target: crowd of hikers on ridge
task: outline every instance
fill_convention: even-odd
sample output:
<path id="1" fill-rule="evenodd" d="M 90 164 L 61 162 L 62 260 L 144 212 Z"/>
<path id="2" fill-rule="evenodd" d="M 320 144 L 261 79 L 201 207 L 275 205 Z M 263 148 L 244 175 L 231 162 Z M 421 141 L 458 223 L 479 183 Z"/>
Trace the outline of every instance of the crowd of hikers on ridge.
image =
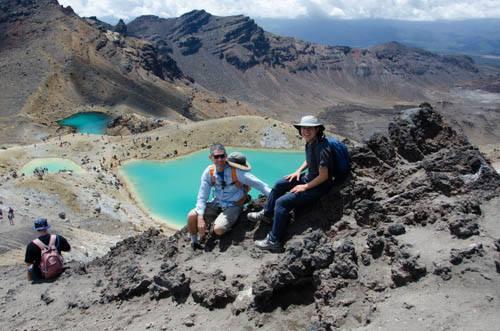
<path id="1" fill-rule="evenodd" d="M 235 152 L 228 155 L 224 146 L 218 142 L 209 147 L 209 158 L 212 163 L 206 167 L 202 174 L 195 207 L 187 215 L 187 227 L 191 242 L 191 246 L 194 250 L 203 248 L 202 243 L 208 233 L 218 236 L 224 235 L 236 224 L 245 205 L 250 199 L 248 193 L 251 188 L 255 188 L 268 198 L 262 211 L 247 213 L 247 220 L 253 223 L 264 222 L 272 224 L 272 229 L 264 239 L 255 241 L 255 247 L 273 252 L 280 252 L 283 246 L 286 232 L 290 219 L 290 211 L 311 204 L 330 191 L 333 186 L 346 178 L 350 168 L 350 162 L 347 147 L 337 139 L 324 136 L 325 127 L 316 117 L 309 115 L 301 118 L 301 122 L 293 124 L 305 142 L 305 160 L 293 173 L 286 175 L 277 181 L 272 188 L 251 173 L 251 166 L 243 153 Z M 39 237 L 27 244 L 25 258 L 28 279 L 36 282 L 55 278 L 64 271 L 62 252 L 71 250 L 70 244 L 63 236 L 49 233 L 50 225 L 45 217 L 35 220 L 33 228 Z"/>

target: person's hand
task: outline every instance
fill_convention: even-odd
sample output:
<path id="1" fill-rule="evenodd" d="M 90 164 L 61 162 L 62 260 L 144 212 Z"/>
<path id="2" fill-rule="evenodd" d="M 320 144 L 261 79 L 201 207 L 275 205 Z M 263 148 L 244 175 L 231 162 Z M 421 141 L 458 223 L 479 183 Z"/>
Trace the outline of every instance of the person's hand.
<path id="1" fill-rule="evenodd" d="M 198 233 L 201 239 L 205 236 L 206 230 L 206 224 L 204 219 L 201 215 L 200 217 L 199 215 L 197 224 L 198 228 Z"/>
<path id="2" fill-rule="evenodd" d="M 294 187 L 290 190 L 290 192 L 295 193 L 303 192 L 307 190 L 307 184 L 300 184 L 302 185 L 298 185 Z"/>
<path id="3" fill-rule="evenodd" d="M 285 180 L 286 179 L 290 182 L 294 180 L 294 179 L 298 181 L 300 178 L 301 172 L 296 171 L 293 173 L 285 176 Z"/>

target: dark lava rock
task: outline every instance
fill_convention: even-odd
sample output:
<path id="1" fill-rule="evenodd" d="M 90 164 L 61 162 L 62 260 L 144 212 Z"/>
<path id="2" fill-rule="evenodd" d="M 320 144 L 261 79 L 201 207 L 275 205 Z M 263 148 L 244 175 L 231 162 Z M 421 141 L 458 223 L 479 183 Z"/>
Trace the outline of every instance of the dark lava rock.
<path id="1" fill-rule="evenodd" d="M 363 226 L 373 226 L 379 223 L 384 221 L 386 219 L 383 207 L 377 202 L 365 199 L 358 203 L 355 207 L 355 218 L 358 225 Z"/>
<path id="2" fill-rule="evenodd" d="M 468 238 L 474 235 L 479 235 L 479 227 L 477 223 L 471 218 L 461 218 L 453 221 L 449 224 L 449 228 L 451 233 L 459 238 L 464 239 Z"/>
<path id="3" fill-rule="evenodd" d="M 397 236 L 397 235 L 401 235 L 407 232 L 403 224 L 391 224 L 388 228 L 387 230 L 389 234 Z"/>
<path id="4" fill-rule="evenodd" d="M 213 287 L 194 290 L 192 292 L 192 296 L 195 302 L 200 304 L 202 306 L 207 308 L 211 310 L 215 308 L 223 308 L 229 303 L 233 302 L 236 298 L 236 294 L 234 290 L 228 287 L 213 286 Z"/>
<path id="5" fill-rule="evenodd" d="M 366 147 L 362 146 L 351 149 L 351 160 L 353 164 L 354 164 L 356 168 L 370 168 L 380 166 L 381 162 L 380 161 L 374 152 Z"/>
<path id="6" fill-rule="evenodd" d="M 496 269 L 497 273 L 500 273 L 500 260 L 495 260 Z"/>
<path id="7" fill-rule="evenodd" d="M 122 128 L 126 128 L 129 132 L 133 134 L 145 132 L 149 131 L 165 126 L 166 122 L 165 121 L 156 119 L 139 117 L 138 115 L 132 114 L 127 114 L 123 115 L 120 115 L 114 118 L 108 123 L 107 128 L 116 130 L 107 131 L 112 134 L 117 130 Z M 162 75 L 161 70 L 158 63 L 157 64 L 153 58 L 150 63 L 148 58 L 144 58 L 143 65 L 149 68 L 148 70 L 154 71 L 156 70 L 158 71 L 158 75 Z"/>
<path id="8" fill-rule="evenodd" d="M 470 259 L 475 256 L 480 256 L 480 257 L 484 256 L 484 250 L 483 245 L 479 243 L 480 244 L 473 244 L 468 247 L 464 249 L 452 249 L 450 253 L 450 262 L 455 265 L 461 264 L 462 263 L 464 259 Z"/>
<path id="9" fill-rule="evenodd" d="M 464 137 L 460 136 L 444 122 L 441 115 L 433 110 L 429 104 L 425 103 L 418 108 L 405 110 L 402 115 L 389 124 L 389 134 L 391 139 L 396 147 L 399 154 L 407 160 L 411 162 L 421 161 L 425 155 L 438 151 L 439 149 L 458 143 L 464 143 Z"/>
<path id="10" fill-rule="evenodd" d="M 433 274 L 440 276 L 442 279 L 446 281 L 451 279 L 452 277 L 451 272 L 451 268 L 448 266 L 435 265 L 435 270 L 434 268 Z"/>
<path id="11" fill-rule="evenodd" d="M 496 239 L 498 240 L 495 240 L 494 245 L 497 251 L 500 251 L 500 239 Z"/>
<path id="12" fill-rule="evenodd" d="M 364 266 L 369 266 L 371 263 L 371 259 L 370 255 L 364 252 L 362 253 L 361 254 L 361 261 Z"/>
<path id="13" fill-rule="evenodd" d="M 47 305 L 48 305 L 54 301 L 54 298 L 53 298 L 46 293 L 42 293 L 41 296 L 41 300 Z"/>
<path id="14" fill-rule="evenodd" d="M 419 280 L 419 279 L 427 274 L 426 266 L 418 262 L 416 257 L 411 257 L 407 258 L 401 258 L 397 260 L 393 267 L 391 271 L 391 277 L 396 287 L 403 286 L 410 282 L 414 282 Z"/>
<path id="15" fill-rule="evenodd" d="M 335 249 L 335 253 L 334 260 L 329 267 L 332 277 L 341 277 L 347 279 L 358 279 L 358 270 L 357 257 L 354 245 L 352 241 L 346 239 L 340 246 Z"/>
<path id="16" fill-rule="evenodd" d="M 117 300 L 127 300 L 134 297 L 143 295 L 148 292 L 150 284 L 151 284 L 151 280 L 146 278 L 142 278 L 139 282 L 132 282 L 128 284 L 122 284 L 119 293 L 112 299 Z"/>
<path id="17" fill-rule="evenodd" d="M 275 293 L 311 282 L 314 271 L 328 267 L 332 262 L 334 258 L 335 252 L 324 233 L 319 230 L 307 233 L 301 240 L 296 240 L 289 243 L 283 256 L 279 261 L 266 264 L 260 270 L 257 280 L 252 286 L 254 297 L 254 302 L 257 308 L 260 309 L 268 305 Z M 350 268 L 339 263 L 339 265 L 336 271 L 340 274 L 349 274 Z M 349 252 L 344 254 L 350 255 L 353 253 Z"/>
<path id="18" fill-rule="evenodd" d="M 434 190 L 442 193 L 447 196 L 451 196 L 453 192 L 463 185 L 463 183 L 460 179 L 451 177 L 446 174 L 440 173 L 432 173 L 429 175 L 432 187 Z"/>
<path id="19" fill-rule="evenodd" d="M 189 295 L 191 290 L 190 287 L 190 281 L 192 280 L 183 273 L 179 272 L 172 273 L 166 274 L 161 273 L 154 277 L 153 280 L 154 284 L 150 289 L 151 298 L 157 300 L 168 297 L 173 296 L 174 300 L 178 302 L 183 302 Z"/>
<path id="20" fill-rule="evenodd" d="M 382 254 L 384 249 L 385 243 L 384 239 L 380 237 L 373 233 L 372 233 L 368 235 L 367 240 L 367 245 L 369 249 L 369 251 L 373 258 L 379 258 Z"/>
<path id="21" fill-rule="evenodd" d="M 388 137 L 379 133 L 376 133 L 370 137 L 370 139 L 366 143 L 367 145 L 373 152 L 377 157 L 379 159 L 392 166 L 396 165 L 396 152 Z"/>
<path id="22" fill-rule="evenodd" d="M 65 219 L 66 218 L 66 214 L 64 212 L 60 212 L 58 215 L 60 219 Z"/>

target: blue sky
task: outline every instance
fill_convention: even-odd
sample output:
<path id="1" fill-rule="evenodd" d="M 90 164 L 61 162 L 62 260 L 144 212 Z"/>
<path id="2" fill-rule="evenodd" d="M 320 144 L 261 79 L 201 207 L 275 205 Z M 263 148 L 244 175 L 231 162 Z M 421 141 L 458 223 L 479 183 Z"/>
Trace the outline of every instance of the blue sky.
<path id="1" fill-rule="evenodd" d="M 345 19 L 360 19 L 369 18 L 411 20 L 453 20 L 479 18 L 500 18 L 500 0 L 357 0 L 229 0 L 85 0 L 58 0 L 64 6 L 70 5 L 80 16 L 90 16 L 123 18 L 127 20 L 142 15 L 152 14 L 162 17 L 176 17 L 194 9 L 204 9 L 214 15 L 223 16 L 242 14 L 256 18 L 282 18 L 315 17 Z"/>

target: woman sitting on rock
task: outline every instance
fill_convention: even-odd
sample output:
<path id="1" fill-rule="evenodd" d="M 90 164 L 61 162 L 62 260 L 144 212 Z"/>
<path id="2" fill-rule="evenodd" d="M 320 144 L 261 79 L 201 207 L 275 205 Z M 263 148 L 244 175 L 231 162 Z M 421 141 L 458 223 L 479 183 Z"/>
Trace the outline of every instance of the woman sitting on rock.
<path id="1" fill-rule="evenodd" d="M 249 221 L 256 222 L 261 220 L 273 223 L 272 230 L 264 240 L 255 241 L 256 246 L 262 249 L 268 250 L 276 252 L 281 250 L 284 237 L 290 218 L 289 214 L 292 209 L 310 204 L 318 199 L 323 195 L 329 192 L 333 185 L 333 155 L 327 139 L 325 138 L 324 133 L 325 127 L 313 116 L 303 116 L 300 123 L 294 125 L 306 142 L 305 149 L 305 162 L 293 173 L 288 175 L 281 179 L 276 183 L 269 196 L 264 209 L 262 211 L 249 213 L 247 217 Z M 307 167 L 308 173 L 302 173 Z"/>

